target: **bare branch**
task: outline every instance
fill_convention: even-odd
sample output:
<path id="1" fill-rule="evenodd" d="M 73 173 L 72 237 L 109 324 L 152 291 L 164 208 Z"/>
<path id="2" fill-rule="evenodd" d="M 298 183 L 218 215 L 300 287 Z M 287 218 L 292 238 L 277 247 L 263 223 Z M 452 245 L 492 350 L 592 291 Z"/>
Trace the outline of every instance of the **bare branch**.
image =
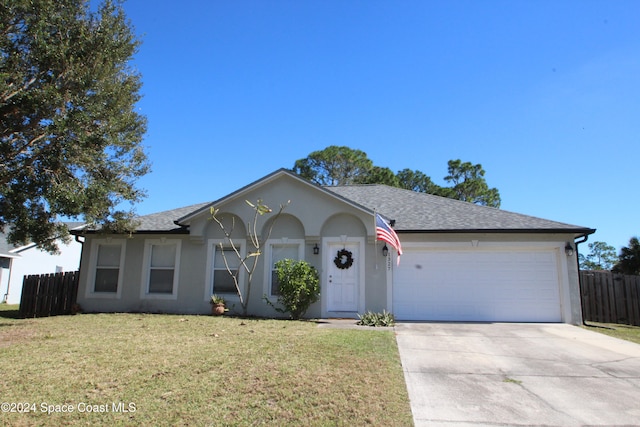
<path id="1" fill-rule="evenodd" d="M 232 278 L 243 310 L 243 314 L 246 315 L 251 292 L 251 287 L 254 273 L 257 267 L 259 259 L 262 254 L 260 238 L 259 239 L 257 223 L 259 215 L 273 212 L 269 207 L 263 204 L 259 199 L 255 205 L 248 201 L 245 202 L 254 210 L 253 220 L 253 224 L 247 224 L 247 228 L 250 242 L 255 250 L 251 251 L 247 250 L 247 254 L 243 257 L 233 240 L 231 235 L 235 224 L 234 217 L 232 216 L 231 230 L 227 229 L 220 219 L 217 216 L 219 210 L 212 207 L 210 209 L 211 217 L 219 226 L 229 244 L 227 247 L 231 247 L 239 261 L 239 265 L 235 272 L 230 268 L 224 249 L 225 247 L 223 242 L 219 243 L 226 269 Z M 289 201 L 284 205 L 280 205 L 280 209 L 271 222 L 267 232 L 265 242 L 269 239 L 273 230 L 275 223 L 286 207 L 291 202 Z M 239 276 L 242 267 L 247 272 L 247 285 L 244 294 L 240 287 Z M 253 262 L 248 261 L 252 258 Z"/>
<path id="2" fill-rule="evenodd" d="M 242 293 L 239 286 L 238 278 L 240 270 L 240 266 L 234 273 L 231 269 L 226 258 L 223 241 L 219 244 L 226 270 L 230 275 L 234 283 L 235 288 L 240 300 L 240 304 L 244 307 L 244 302 Z M 234 249 L 235 252 L 235 246 Z M 237 250 L 236 253 L 237 255 Z"/>

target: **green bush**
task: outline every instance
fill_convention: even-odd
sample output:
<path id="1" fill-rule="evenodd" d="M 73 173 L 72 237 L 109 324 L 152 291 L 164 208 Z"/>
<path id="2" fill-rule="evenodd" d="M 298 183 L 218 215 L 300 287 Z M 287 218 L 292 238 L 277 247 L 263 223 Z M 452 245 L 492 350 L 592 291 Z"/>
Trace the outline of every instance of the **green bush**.
<path id="1" fill-rule="evenodd" d="M 275 265 L 279 283 L 279 290 L 278 303 L 284 307 L 284 309 L 276 308 L 277 311 L 290 314 L 291 318 L 298 319 L 302 317 L 310 306 L 319 299 L 320 292 L 319 281 L 319 276 L 317 270 L 306 261 L 300 261 L 289 259 L 284 259 L 277 262 Z"/>
<path id="2" fill-rule="evenodd" d="M 384 327 L 393 326 L 395 322 L 395 319 L 392 313 L 383 310 L 383 313 L 376 313 L 369 311 L 366 312 L 362 315 L 358 315 L 360 320 L 356 323 L 359 325 L 378 327 Z"/>

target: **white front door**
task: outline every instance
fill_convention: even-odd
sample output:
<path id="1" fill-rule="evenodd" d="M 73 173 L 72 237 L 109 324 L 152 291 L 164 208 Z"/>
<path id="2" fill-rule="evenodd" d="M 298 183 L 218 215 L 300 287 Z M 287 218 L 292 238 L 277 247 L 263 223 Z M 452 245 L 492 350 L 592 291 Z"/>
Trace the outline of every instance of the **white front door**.
<path id="1" fill-rule="evenodd" d="M 328 257 L 326 261 L 328 266 L 325 281 L 327 293 L 327 312 L 357 312 L 358 308 L 360 259 L 359 254 L 359 243 L 330 243 L 328 246 Z M 335 258 L 340 256 L 339 260 L 342 268 L 336 264 Z M 339 254 L 342 250 L 347 251 Z"/>

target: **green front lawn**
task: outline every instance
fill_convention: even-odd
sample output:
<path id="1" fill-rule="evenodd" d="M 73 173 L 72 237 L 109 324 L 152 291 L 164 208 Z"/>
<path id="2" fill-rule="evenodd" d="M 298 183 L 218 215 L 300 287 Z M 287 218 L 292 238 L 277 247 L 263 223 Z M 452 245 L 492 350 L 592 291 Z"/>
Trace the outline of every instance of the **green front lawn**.
<path id="1" fill-rule="evenodd" d="M 596 322 L 588 321 L 584 327 L 589 330 L 601 333 L 640 344 L 640 327 L 621 324 L 600 323 Z"/>
<path id="2" fill-rule="evenodd" d="M 409 402 L 393 331 L 346 330 L 318 328 L 315 322 L 241 319 L 224 317 L 133 314 L 88 314 L 24 320 L 13 318 L 10 306 L 3 305 L 0 310 L 0 357 L 3 367 L 0 383 L 1 402 L 15 403 L 14 409 L 29 409 L 29 413 L 0 413 L 0 424 L 5 425 L 365 425 L 405 426 L 412 424 Z"/>

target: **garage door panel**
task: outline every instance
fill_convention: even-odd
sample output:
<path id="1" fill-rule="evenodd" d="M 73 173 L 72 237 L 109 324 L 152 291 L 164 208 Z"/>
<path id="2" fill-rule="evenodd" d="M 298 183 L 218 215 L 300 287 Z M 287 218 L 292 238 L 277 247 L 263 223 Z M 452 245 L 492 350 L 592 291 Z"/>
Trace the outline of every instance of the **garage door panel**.
<path id="1" fill-rule="evenodd" d="M 394 270 L 393 289 L 394 313 L 399 320 L 488 321 L 561 321 L 556 254 L 553 250 L 541 251 L 489 250 L 482 251 L 406 250 L 400 266 Z"/>

